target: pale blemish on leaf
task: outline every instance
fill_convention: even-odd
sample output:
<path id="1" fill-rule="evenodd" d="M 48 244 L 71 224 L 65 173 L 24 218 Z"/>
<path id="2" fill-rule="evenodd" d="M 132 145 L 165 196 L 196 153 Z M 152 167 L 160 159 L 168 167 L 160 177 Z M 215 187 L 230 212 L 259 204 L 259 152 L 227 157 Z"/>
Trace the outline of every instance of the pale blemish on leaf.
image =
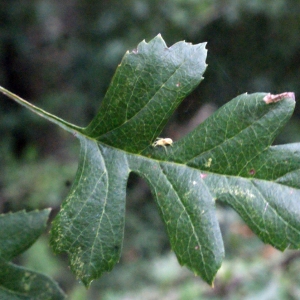
<path id="1" fill-rule="evenodd" d="M 212 158 L 209 158 L 205 164 L 205 167 L 210 168 L 212 163 Z"/>
<path id="2" fill-rule="evenodd" d="M 264 100 L 266 104 L 275 103 L 280 101 L 285 98 L 293 98 L 291 99 L 295 100 L 295 94 L 292 92 L 285 92 L 283 93 L 274 95 L 270 93 L 269 93 L 263 98 L 263 102 Z"/>
<path id="3" fill-rule="evenodd" d="M 233 186 L 228 188 L 226 187 L 217 187 L 215 190 L 215 194 L 219 196 L 217 197 L 221 199 L 222 195 L 227 195 L 229 194 L 235 197 L 241 197 L 241 198 L 250 200 L 255 198 L 255 195 L 249 190 L 243 189 L 242 187 L 238 186 Z"/>
<path id="4" fill-rule="evenodd" d="M 269 203 L 267 202 L 264 209 L 264 213 L 265 213 L 268 207 Z"/>

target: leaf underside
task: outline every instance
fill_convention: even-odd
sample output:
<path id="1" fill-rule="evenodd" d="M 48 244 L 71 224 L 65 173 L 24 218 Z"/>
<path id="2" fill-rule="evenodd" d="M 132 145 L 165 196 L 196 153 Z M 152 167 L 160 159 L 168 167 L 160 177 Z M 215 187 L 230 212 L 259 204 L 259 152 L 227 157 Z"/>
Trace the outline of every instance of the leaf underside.
<path id="1" fill-rule="evenodd" d="M 53 222 L 51 244 L 55 252 L 68 252 L 72 271 L 87 285 L 110 269 L 119 261 L 123 241 L 126 189 L 127 180 L 130 172 L 134 172 L 146 180 L 150 187 L 169 236 L 171 246 L 181 265 L 185 265 L 211 285 L 224 257 L 224 247 L 215 210 L 215 201 L 222 201 L 235 209 L 254 232 L 265 242 L 281 250 L 300 247 L 300 221 L 299 190 L 300 144 L 270 146 L 293 112 L 295 104 L 294 98 L 286 97 L 275 103 L 267 104 L 263 99 L 267 93 L 244 94 L 233 99 L 182 139 L 173 143 L 172 147 L 153 147 L 152 143 L 160 134 L 169 118 L 180 103 L 200 82 L 206 67 L 206 55 L 205 44 L 193 45 L 181 41 L 168 49 L 160 35 L 147 43 L 142 41 L 134 51 L 126 53 L 114 76 L 97 115 L 87 127 L 83 128 L 65 122 L 60 126 L 74 133 L 81 143 L 80 160 L 75 180 L 67 198 L 63 203 L 60 212 Z M 47 114 L 46 118 L 58 124 L 60 120 Z M 26 106 L 25 101 L 11 97 Z"/>

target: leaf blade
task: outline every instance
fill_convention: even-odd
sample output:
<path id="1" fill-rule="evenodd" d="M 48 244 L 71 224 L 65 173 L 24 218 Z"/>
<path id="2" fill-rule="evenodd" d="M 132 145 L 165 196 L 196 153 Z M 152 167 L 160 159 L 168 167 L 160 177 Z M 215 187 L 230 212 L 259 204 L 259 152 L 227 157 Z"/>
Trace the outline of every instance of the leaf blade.
<path id="1" fill-rule="evenodd" d="M 300 195 L 299 189 L 284 186 L 274 182 L 269 182 L 265 180 L 240 178 L 232 176 L 227 176 L 208 174 L 204 180 L 211 192 L 214 193 L 216 199 L 225 203 L 232 207 L 242 218 L 253 231 L 260 237 L 262 241 L 269 244 L 282 251 L 288 248 L 300 249 L 300 225 L 299 221 L 300 213 L 300 208 L 298 202 Z M 285 197 L 292 194 L 292 197 Z"/>
<path id="2" fill-rule="evenodd" d="M 38 300 L 42 299 L 47 300 L 61 300 L 66 299 L 66 296 L 56 283 L 56 282 L 47 276 L 22 267 L 17 266 L 13 264 L 1 261 L 0 264 L 0 299 L 21 300 Z"/>
<path id="3" fill-rule="evenodd" d="M 139 174 L 148 182 L 160 211 L 161 216 L 165 224 L 169 237 L 172 249 L 175 253 L 181 265 L 185 265 L 197 275 L 199 275 L 208 283 L 212 286 L 216 274 L 221 265 L 224 255 L 224 249 L 222 241 L 221 234 L 215 212 L 215 204 L 210 192 L 204 184 L 198 171 L 168 163 L 161 163 L 153 164 L 149 159 L 144 166 L 135 167 L 136 162 L 131 162 L 132 169 Z M 155 170 L 154 172 L 146 171 L 150 169 Z"/>
<path id="4" fill-rule="evenodd" d="M 55 253 L 66 252 L 70 254 L 70 266 L 72 270 L 76 275 L 88 287 L 93 279 L 100 277 L 103 272 L 111 270 L 115 264 L 119 259 L 122 247 L 124 226 L 125 204 L 125 195 L 128 172 L 127 164 L 123 154 L 97 144 L 95 141 L 78 136 L 81 142 L 81 149 L 80 162 L 74 183 L 67 198 L 62 205 L 59 215 L 55 218 L 51 232 L 51 239 L 50 243 Z M 116 189 L 121 190 L 115 194 Z M 109 167 L 105 165 L 109 161 Z M 96 176 L 88 176 L 93 173 Z"/>
<path id="5" fill-rule="evenodd" d="M 163 160 L 165 159 L 185 164 L 197 169 L 223 174 L 237 174 L 252 159 L 262 152 L 269 146 L 292 115 L 295 105 L 295 99 L 289 98 L 275 104 L 268 105 L 262 100 L 267 93 L 257 93 L 253 94 L 243 94 L 233 99 L 222 107 L 191 132 L 177 142 L 173 143 L 173 147 L 169 148 L 167 156 L 163 151 L 157 151 L 153 148 L 143 152 L 146 157 L 150 155 L 155 159 Z M 226 156 L 227 152 L 231 156 Z"/>
<path id="6" fill-rule="evenodd" d="M 4 260 L 8 261 L 27 250 L 37 239 L 45 230 L 49 214 L 51 210 L 49 209 L 45 209 L 41 211 L 35 211 L 27 212 L 23 211 L 14 213 L 4 214 L 0 215 L 0 258 Z"/>
<path id="7" fill-rule="evenodd" d="M 148 43 L 144 42 L 140 43 L 135 51 L 126 53 L 115 74 L 97 115 L 84 130 L 84 134 L 104 143 L 132 153 L 140 152 L 148 147 L 162 130 L 170 116 L 186 95 L 190 93 L 200 82 L 206 67 L 205 61 L 207 52 L 204 43 L 196 45 L 183 42 L 179 42 L 168 48 L 160 34 Z"/>

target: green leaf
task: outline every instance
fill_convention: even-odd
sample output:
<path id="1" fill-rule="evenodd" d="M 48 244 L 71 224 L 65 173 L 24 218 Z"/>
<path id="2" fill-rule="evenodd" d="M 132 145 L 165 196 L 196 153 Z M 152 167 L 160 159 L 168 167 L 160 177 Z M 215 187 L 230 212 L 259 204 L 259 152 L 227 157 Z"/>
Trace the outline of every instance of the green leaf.
<path id="1" fill-rule="evenodd" d="M 140 152 L 149 146 L 162 130 L 175 109 L 181 102 L 200 82 L 206 67 L 205 61 L 207 52 L 205 48 L 205 43 L 195 45 L 179 42 L 168 48 L 160 35 L 147 43 L 142 41 L 134 51 L 126 53 L 121 63 L 118 67 L 97 115 L 83 131 L 84 134 L 98 141 L 125 151 L 136 153 Z"/>
<path id="2" fill-rule="evenodd" d="M 0 217 L 0 258 L 9 261 L 13 258 L 22 253 L 30 247 L 44 231 L 46 227 L 47 220 L 51 209 L 46 209 L 41 211 L 34 211 L 26 213 L 25 211 L 15 213 L 1 214 Z"/>
<path id="3" fill-rule="evenodd" d="M 222 201 L 234 208 L 262 240 L 281 250 L 300 247 L 300 221 L 299 188 L 300 144 L 269 147 L 276 136 L 292 115 L 295 103 L 292 92 L 273 96 L 263 93 L 241 95 L 229 102 L 189 134 L 169 147 L 152 146 L 153 141 L 158 137 L 172 113 L 180 103 L 200 82 L 205 68 L 206 51 L 203 44 L 196 45 L 180 42 L 168 48 L 161 37 L 157 36 L 148 43 L 143 42 L 138 45 L 137 49 L 126 53 L 114 76 L 97 115 L 86 128 L 79 128 L 37 108 L 2 88 L 0 90 L 16 101 L 73 133 L 81 143 L 80 161 L 75 180 L 68 196 L 53 223 L 51 244 L 55 252 L 68 252 L 72 270 L 87 286 L 104 272 L 111 270 L 120 257 L 122 246 L 124 226 L 126 185 L 129 174 L 133 172 L 144 178 L 150 187 L 167 230 L 171 245 L 181 265 L 185 265 L 211 285 L 222 262 L 224 249 L 215 209 L 215 201 Z"/>
<path id="4" fill-rule="evenodd" d="M 65 295 L 54 281 L 48 277 L 42 274 L 5 262 L 1 261 L 0 264 L 0 299 L 19 300 L 60 300 L 65 299 Z"/>
<path id="5" fill-rule="evenodd" d="M 41 211 L 34 211 L 26 213 L 25 211 L 0 215 L 0 299 L 28 299 L 35 300 L 42 299 L 56 300 L 65 299 L 65 295 L 54 281 L 45 275 L 17 266 L 8 261 L 22 253 L 30 247 L 45 230 L 50 210 L 51 209 L 45 209 Z"/>

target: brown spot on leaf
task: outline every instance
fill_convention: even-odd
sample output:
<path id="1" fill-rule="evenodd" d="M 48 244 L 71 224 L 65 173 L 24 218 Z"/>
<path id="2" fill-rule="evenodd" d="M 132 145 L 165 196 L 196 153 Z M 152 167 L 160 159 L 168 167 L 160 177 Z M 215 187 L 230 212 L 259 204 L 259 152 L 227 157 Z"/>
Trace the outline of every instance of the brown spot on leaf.
<path id="1" fill-rule="evenodd" d="M 255 175 L 256 171 L 255 169 L 250 169 L 249 174 L 251 175 Z"/>

